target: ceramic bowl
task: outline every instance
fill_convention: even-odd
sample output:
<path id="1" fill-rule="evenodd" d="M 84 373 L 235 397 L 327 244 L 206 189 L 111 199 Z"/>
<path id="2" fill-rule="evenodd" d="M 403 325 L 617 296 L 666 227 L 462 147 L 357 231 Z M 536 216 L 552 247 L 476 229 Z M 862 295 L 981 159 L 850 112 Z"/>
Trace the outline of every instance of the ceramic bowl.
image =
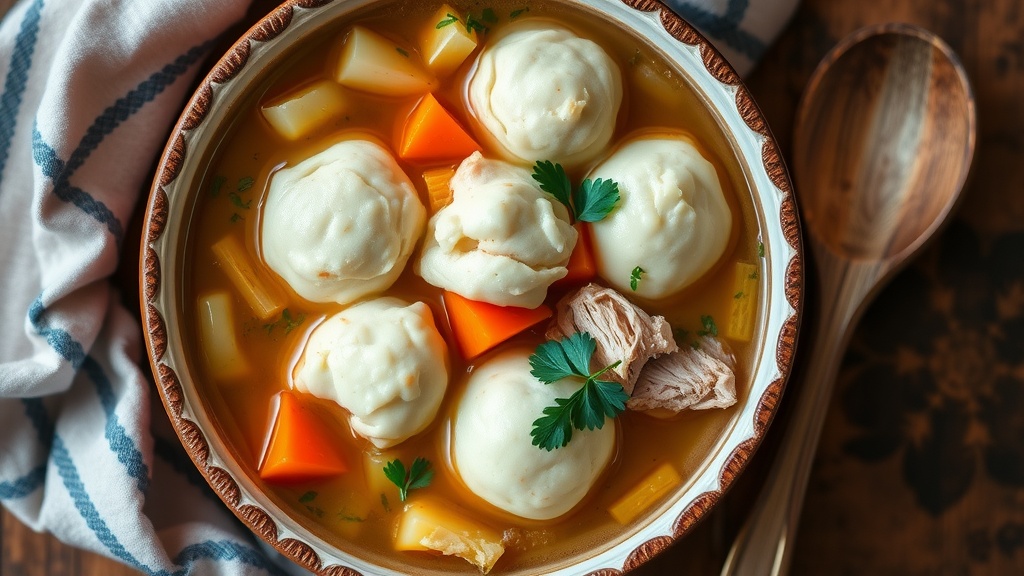
<path id="1" fill-rule="evenodd" d="M 321 574 L 391 574 L 395 571 L 373 565 L 367 559 L 332 546 L 262 492 L 217 433 L 209 408 L 198 388 L 181 326 L 189 324 L 182 303 L 185 237 L 206 162 L 236 104 L 270 64 L 305 37 L 369 5 L 375 0 L 289 0 L 257 23 L 237 41 L 199 85 L 173 131 L 161 161 L 149 197 L 141 251 L 141 288 L 149 357 L 167 413 L 188 453 L 225 505 L 266 542 L 303 567 Z M 765 256 L 761 306 L 752 381 L 724 432 L 698 470 L 661 505 L 655 507 L 625 534 L 544 569 L 546 573 L 612 575 L 637 567 L 684 535 L 711 510 L 743 469 L 766 434 L 793 363 L 803 290 L 799 224 L 792 188 L 777 145 L 763 117 L 733 68 L 693 27 L 656 0 L 567 0 L 631 30 L 671 60 L 691 85 L 728 138 L 753 198 Z"/>

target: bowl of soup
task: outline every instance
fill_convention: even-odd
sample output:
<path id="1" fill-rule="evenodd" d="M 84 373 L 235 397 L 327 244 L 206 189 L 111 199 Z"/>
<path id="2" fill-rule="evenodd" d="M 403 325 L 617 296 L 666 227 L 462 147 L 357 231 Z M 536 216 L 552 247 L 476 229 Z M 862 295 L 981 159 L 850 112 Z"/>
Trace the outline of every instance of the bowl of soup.
<path id="1" fill-rule="evenodd" d="M 714 507 L 763 439 L 792 366 L 802 298 L 801 246 L 793 193 L 776 143 L 737 74 L 698 32 L 659 2 L 539 0 L 513 1 L 288 0 L 244 34 L 201 82 L 170 137 L 149 197 L 142 249 L 141 286 L 149 356 L 168 415 L 189 455 L 226 505 L 261 538 L 301 566 L 322 574 L 610 574 L 634 568 L 684 535 Z"/>

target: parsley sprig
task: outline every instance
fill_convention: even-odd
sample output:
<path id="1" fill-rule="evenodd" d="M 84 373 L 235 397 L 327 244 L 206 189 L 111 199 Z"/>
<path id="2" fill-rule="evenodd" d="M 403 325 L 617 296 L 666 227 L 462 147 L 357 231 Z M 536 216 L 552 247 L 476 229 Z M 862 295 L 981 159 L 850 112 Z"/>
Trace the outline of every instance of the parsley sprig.
<path id="1" fill-rule="evenodd" d="M 566 446 L 571 439 L 573 430 L 590 430 L 603 428 L 606 418 L 613 418 L 622 412 L 629 397 L 619 383 L 600 380 L 600 375 L 619 366 L 620 360 L 591 374 L 590 363 L 596 348 L 596 342 L 587 332 L 581 332 L 557 341 L 548 341 L 540 345 L 530 357 L 531 374 L 547 385 L 566 378 L 584 379 L 583 386 L 568 398 L 555 398 L 555 405 L 543 408 L 542 417 L 534 421 L 531 432 L 532 444 L 548 451 Z"/>
<path id="2" fill-rule="evenodd" d="M 575 221 L 597 222 L 605 218 L 616 206 L 620 198 L 618 184 L 613 180 L 599 178 L 595 180 L 585 179 L 578 188 L 574 189 L 562 165 L 549 161 L 537 161 L 532 176 L 539 184 L 542 190 L 551 194 L 568 209 Z"/>
<path id="3" fill-rule="evenodd" d="M 636 266 L 631 273 L 630 282 L 630 286 L 631 290 L 635 292 L 638 289 L 639 283 L 643 276 L 646 272 L 642 267 Z"/>
<path id="4" fill-rule="evenodd" d="M 417 457 L 407 471 L 404 465 L 399 458 L 386 463 L 383 469 L 385 476 L 398 487 L 401 501 L 406 501 L 409 490 L 424 488 L 430 484 L 434 475 L 430 461 L 425 458 Z"/>

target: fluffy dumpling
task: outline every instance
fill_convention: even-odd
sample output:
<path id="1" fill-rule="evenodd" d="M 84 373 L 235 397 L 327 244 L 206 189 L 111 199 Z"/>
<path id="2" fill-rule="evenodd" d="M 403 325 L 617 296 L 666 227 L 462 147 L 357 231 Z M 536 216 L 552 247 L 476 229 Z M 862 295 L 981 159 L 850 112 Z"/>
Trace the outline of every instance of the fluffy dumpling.
<path id="1" fill-rule="evenodd" d="M 602 428 L 588 431 L 573 431 L 572 439 L 566 446 L 550 451 L 532 445 L 531 430 L 533 421 L 540 417 L 544 408 L 555 404 L 555 398 L 568 398 L 581 384 L 565 380 L 545 385 L 530 373 L 529 349 L 508 349 L 476 367 L 469 377 L 465 391 L 457 405 L 452 436 L 452 446 L 455 468 L 465 485 L 475 494 L 498 508 L 524 518 L 542 520 L 555 518 L 569 511 L 583 499 L 612 458 L 616 436 L 614 421 L 606 422 Z"/>
<path id="2" fill-rule="evenodd" d="M 468 84 L 467 101 L 481 128 L 481 132 L 513 159 L 529 161 L 550 160 L 569 165 L 585 162 L 599 154 L 612 138 L 623 93 L 621 75 L 617 66 L 598 44 L 578 36 L 568 28 L 546 20 L 526 20 L 509 26 L 482 50 Z"/>
<path id="3" fill-rule="evenodd" d="M 425 210 L 413 185 L 386 148 L 372 141 L 355 139 L 340 142 L 292 167 L 277 172 L 272 178 L 262 217 L 262 250 L 266 263 L 302 297 L 315 302 L 334 302 L 346 304 L 389 288 L 402 271 L 423 229 Z"/>
<path id="4" fill-rule="evenodd" d="M 591 171 L 588 177 L 610 179 L 617 182 L 621 198 L 619 206 L 604 219 L 593 224 L 591 229 L 599 273 L 608 283 L 622 292 L 652 299 L 670 296 L 698 279 L 714 265 L 723 254 L 729 242 L 732 224 L 732 217 L 714 166 L 702 156 L 685 134 L 659 134 L 639 137 L 625 143 Z M 635 291 L 630 286 L 631 273 L 639 266 L 643 273 Z"/>
<path id="5" fill-rule="evenodd" d="M 399 443 L 425 429 L 436 415 L 448 384 L 447 348 L 435 325 L 429 308 L 423 302 L 407 303 L 395 298 L 380 298 L 355 305 L 332 316 L 316 327 L 311 334 L 294 372 L 293 382 L 296 389 L 337 403 L 351 414 L 349 422 L 352 429 L 379 448 L 385 448 Z"/>
<path id="6" fill-rule="evenodd" d="M 459 294 L 470 299 L 505 306 L 535 308 L 543 302 L 550 284 L 567 275 L 566 265 L 577 240 L 577 233 L 570 223 L 567 209 L 540 189 L 527 170 L 502 161 L 486 159 L 475 152 L 461 164 L 451 180 L 452 202 L 437 212 L 429 221 L 417 272 L 430 284 Z"/>

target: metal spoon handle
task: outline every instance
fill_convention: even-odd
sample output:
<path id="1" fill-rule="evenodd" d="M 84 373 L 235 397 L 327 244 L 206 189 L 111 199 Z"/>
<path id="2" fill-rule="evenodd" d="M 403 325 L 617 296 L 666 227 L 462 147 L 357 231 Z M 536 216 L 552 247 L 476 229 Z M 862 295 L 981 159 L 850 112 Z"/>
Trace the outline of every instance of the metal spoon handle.
<path id="1" fill-rule="evenodd" d="M 807 484 L 840 362 L 848 341 L 850 330 L 880 272 L 879 267 L 837 262 L 830 258 L 819 259 L 819 274 L 822 284 L 822 296 L 818 306 L 820 322 L 816 341 L 801 343 L 802 351 L 809 359 L 793 409 L 775 461 L 753 509 L 732 547 L 721 572 L 722 576 L 780 576 L 788 573 L 794 542 Z"/>

